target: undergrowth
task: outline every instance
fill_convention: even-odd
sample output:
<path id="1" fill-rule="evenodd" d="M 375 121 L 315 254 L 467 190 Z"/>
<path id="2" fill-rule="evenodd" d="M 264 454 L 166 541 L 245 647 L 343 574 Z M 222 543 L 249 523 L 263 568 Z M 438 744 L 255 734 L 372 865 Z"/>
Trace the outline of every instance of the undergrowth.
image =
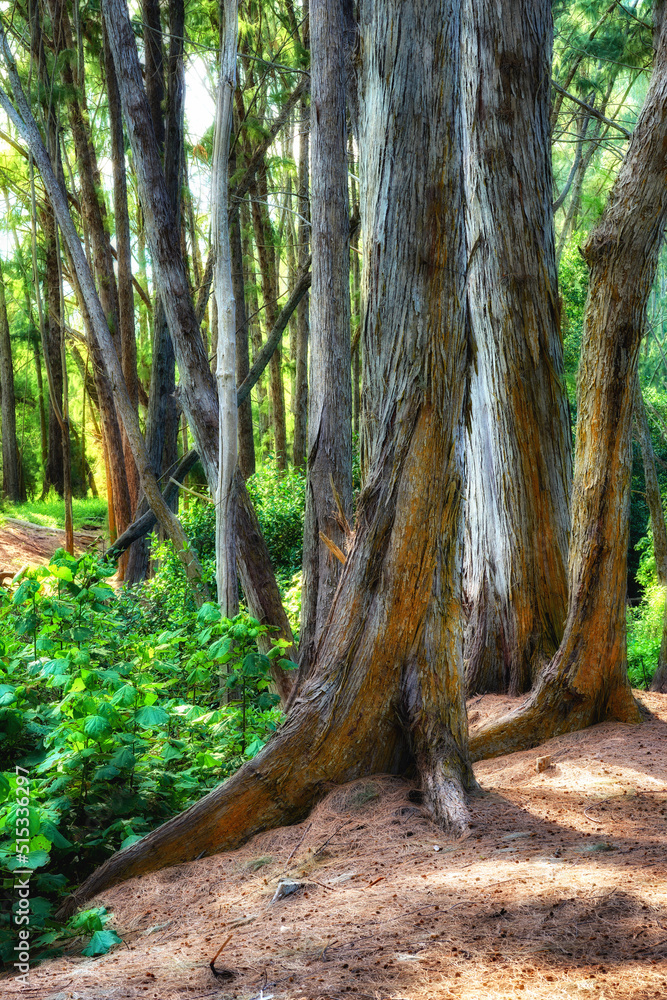
<path id="1" fill-rule="evenodd" d="M 10 923 L 21 905 L 13 889 L 15 870 L 29 869 L 32 958 L 53 952 L 69 936 L 92 935 L 87 954 L 100 954 L 114 943 L 113 932 L 105 930 L 103 910 L 76 917 L 65 928 L 53 917 L 60 898 L 116 850 L 127 845 L 200 798 L 261 749 L 282 718 L 269 682 L 270 659 L 284 655 L 282 639 L 266 657 L 258 652 L 257 638 L 269 630 L 243 611 L 231 620 L 222 617 L 218 606 L 208 602 L 198 612 L 173 599 L 157 613 L 150 597 L 112 591 L 105 578 L 114 571 L 89 554 L 75 560 L 59 549 L 47 567 L 24 572 L 11 594 L 0 588 L 0 874 L 7 903 L 0 918 L 0 956 L 11 961 L 16 929 Z M 168 626 L 159 620 L 168 609 Z"/>

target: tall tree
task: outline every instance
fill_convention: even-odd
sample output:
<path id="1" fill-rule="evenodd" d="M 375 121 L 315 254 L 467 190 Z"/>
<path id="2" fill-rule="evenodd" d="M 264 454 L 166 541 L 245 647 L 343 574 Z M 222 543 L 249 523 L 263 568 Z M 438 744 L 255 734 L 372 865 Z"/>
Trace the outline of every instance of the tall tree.
<path id="1" fill-rule="evenodd" d="M 233 285 L 228 201 L 229 187 L 229 151 L 233 112 L 233 96 L 236 85 L 236 67 L 238 16 L 237 0 L 225 0 L 220 9 L 222 14 L 219 77 L 216 107 L 215 137 L 212 170 L 212 223 L 213 251 L 215 255 L 214 282 L 218 321 L 216 373 L 219 408 L 219 455 L 216 497 L 216 575 L 218 600 L 223 616 L 231 618 L 238 613 L 238 587 L 236 567 L 236 510 L 235 479 L 238 449 L 238 415 L 236 385 L 236 308 Z"/>
<path id="2" fill-rule="evenodd" d="M 352 520 L 350 296 L 349 291 L 349 220 L 346 109 L 346 50 L 342 44 L 331 46 L 331 40 L 345 38 L 344 0 L 310 0 L 311 80 L 311 122 L 312 286 L 310 312 L 308 447 L 299 659 L 301 680 L 308 675 L 340 575 L 340 563 L 322 539 L 322 534 L 341 550 L 345 546 L 346 530 L 340 519 Z"/>
<path id="3" fill-rule="evenodd" d="M 467 760 L 459 597 L 463 428 L 467 352 L 459 94 L 460 0 L 421 0 L 409 5 L 397 0 L 361 0 L 361 46 L 364 53 L 361 122 L 366 187 L 362 200 L 365 252 L 372 260 L 366 274 L 366 346 L 384 390 L 376 420 L 367 487 L 360 499 L 356 533 L 319 647 L 313 675 L 306 683 L 285 723 L 257 757 L 194 807 L 106 862 L 66 904 L 67 911 L 114 881 L 239 844 L 256 830 L 299 819 L 331 781 L 342 782 L 365 773 L 401 771 L 411 754 L 421 773 L 426 805 L 439 823 L 461 830 L 468 822 L 463 790 L 474 782 Z"/>
<path id="4" fill-rule="evenodd" d="M 550 0 L 502 0 L 495 4 L 467 0 L 462 69 L 467 153 L 464 163 L 468 260 L 468 299 L 475 356 L 470 388 L 471 410 L 467 442 L 466 537 L 464 596 L 468 617 L 465 650 L 469 691 L 525 691 L 559 646 L 566 613 L 571 445 L 568 407 L 564 384 L 551 202 L 553 194 L 549 124 L 552 27 Z"/>

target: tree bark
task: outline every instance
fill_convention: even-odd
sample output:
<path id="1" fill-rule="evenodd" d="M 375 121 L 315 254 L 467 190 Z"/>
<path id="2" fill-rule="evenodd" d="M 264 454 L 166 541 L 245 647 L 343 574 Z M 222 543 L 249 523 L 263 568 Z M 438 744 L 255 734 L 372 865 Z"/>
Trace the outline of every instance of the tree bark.
<path id="1" fill-rule="evenodd" d="M 17 503 L 21 502 L 20 478 L 16 432 L 14 380 L 10 333 L 7 311 L 4 280 L 0 269 L 0 388 L 2 423 L 2 446 L 3 478 L 2 483 L 3 495 L 12 502 Z"/>
<path id="2" fill-rule="evenodd" d="M 342 568 L 322 539 L 322 534 L 340 549 L 345 550 L 346 533 L 342 518 L 349 522 L 352 517 L 351 426 L 352 417 L 349 276 L 349 219 L 346 108 L 346 48 L 341 44 L 346 24 L 342 1 L 310 0 L 311 76 L 311 118 L 312 286 L 310 310 L 310 333 L 307 482 L 304 527 L 299 663 L 301 684 L 309 674 Z"/>
<path id="3" fill-rule="evenodd" d="M 476 759 L 506 753 L 542 742 L 547 738 L 609 718 L 635 723 L 641 720 L 627 680 L 626 610 L 627 564 L 631 470 L 631 432 L 639 349 L 644 326 L 646 306 L 654 277 L 667 215 L 667 186 L 664 169 L 664 151 L 667 146 L 667 20 L 662 3 L 656 10 L 656 51 L 652 79 L 625 157 L 601 219 L 583 250 L 591 272 L 580 363 L 569 577 L 569 604 L 564 636 L 558 652 L 520 711 L 480 730 L 471 741 L 471 752 Z"/>
<path id="4" fill-rule="evenodd" d="M 124 141 L 121 104 L 113 61 L 107 38 L 104 31 L 104 63 L 108 97 L 114 196 L 114 212 L 116 239 L 118 296 L 119 310 L 120 357 L 125 381 L 132 404 L 138 411 L 138 382 L 134 308 L 134 293 L 132 279 L 132 257 Z M 124 435 L 123 448 L 132 516 L 136 512 L 139 496 L 139 477 L 128 440 Z"/>
<path id="5" fill-rule="evenodd" d="M 219 407 L 219 465 L 216 498 L 216 575 L 218 600 L 224 617 L 233 618 L 238 612 L 238 582 L 236 568 L 236 505 L 234 485 L 238 451 L 238 412 L 236 388 L 236 305 L 234 296 L 228 203 L 229 185 L 229 153 L 233 111 L 233 97 L 236 84 L 236 69 L 238 14 L 237 0 L 224 0 L 221 10 L 222 15 L 219 78 L 216 106 L 215 136 L 212 167 L 212 238 L 215 256 L 214 281 L 218 320 L 216 373 Z"/>
<path id="6" fill-rule="evenodd" d="M 364 63 L 361 132 L 365 138 L 364 244 L 373 264 L 366 270 L 366 334 L 383 377 L 383 408 L 376 423 L 367 488 L 360 500 L 356 534 L 318 651 L 316 670 L 294 703 L 286 723 L 255 758 L 195 806 L 106 862 L 69 900 L 61 912 L 69 912 L 92 895 L 125 878 L 238 845 L 259 830 L 300 819 L 330 785 L 374 772 L 400 773 L 412 757 L 420 769 L 426 806 L 438 822 L 459 831 L 468 823 L 463 789 L 474 783 L 466 752 L 466 717 L 463 696 L 459 589 L 463 431 L 467 352 L 458 70 L 460 19 L 459 0 L 423 0 L 410 6 L 398 0 L 362 0 L 361 26 Z"/>
<path id="7" fill-rule="evenodd" d="M 293 461 L 295 468 L 304 466 L 306 461 L 307 441 L 308 385 L 309 296 L 304 296 L 297 309 L 297 332 L 294 397 L 294 420 Z M 299 214 L 297 233 L 298 237 L 298 267 L 301 272 L 309 255 L 310 229 L 308 222 L 310 215 L 309 184 L 309 108 L 307 96 L 303 95 L 300 105 L 300 119 L 297 203 Z M 304 47 L 309 48 L 309 35 L 304 36 Z"/>
<path id="8" fill-rule="evenodd" d="M 569 415 L 564 383 L 551 203 L 553 190 L 549 126 L 552 24 L 550 0 L 527 5 L 520 0 L 502 0 L 497 5 L 467 0 L 463 63 L 466 152 L 464 168 L 468 262 L 468 304 L 476 353 L 470 388 L 471 412 L 467 441 L 466 542 L 464 565 L 464 600 L 468 617 L 464 652 L 469 693 L 506 690 L 513 694 L 528 690 L 539 669 L 551 660 L 560 643 L 567 607 L 567 557 L 571 463 Z"/>

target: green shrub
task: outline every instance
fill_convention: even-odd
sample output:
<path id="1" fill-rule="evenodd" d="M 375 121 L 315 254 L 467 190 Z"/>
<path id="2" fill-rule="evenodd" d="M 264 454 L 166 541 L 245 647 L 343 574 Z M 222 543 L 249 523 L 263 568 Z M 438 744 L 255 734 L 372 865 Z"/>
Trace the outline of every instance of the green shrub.
<path id="1" fill-rule="evenodd" d="M 206 604 L 197 612 L 182 607 L 171 619 L 169 629 L 158 629 L 135 594 L 115 594 L 104 578 L 114 571 L 89 555 L 75 560 L 59 549 L 48 567 L 26 572 L 12 595 L 0 588 L 0 878 L 11 897 L 12 870 L 22 864 L 31 868 L 31 930 L 34 947 L 50 949 L 65 934 L 82 934 L 82 924 L 63 928 L 53 917 L 58 898 L 118 848 L 126 846 L 171 816 L 189 806 L 260 750 L 282 719 L 269 678 L 272 657 L 283 657 L 284 641 L 279 641 L 266 657 L 258 651 L 257 639 L 269 631 L 244 611 L 232 619 L 222 619 L 218 605 Z M 30 780 L 30 840 L 28 857 L 17 859 L 15 836 L 17 766 L 24 768 Z M 11 958 L 14 932 L 8 907 L 0 919 L 0 957 Z M 92 919 L 90 955 L 112 942 L 101 920 Z"/>

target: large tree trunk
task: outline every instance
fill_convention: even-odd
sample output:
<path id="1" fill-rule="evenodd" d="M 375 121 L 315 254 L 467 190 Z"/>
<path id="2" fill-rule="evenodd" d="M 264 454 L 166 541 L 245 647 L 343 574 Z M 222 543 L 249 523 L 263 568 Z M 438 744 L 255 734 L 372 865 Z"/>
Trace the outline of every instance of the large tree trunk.
<path id="1" fill-rule="evenodd" d="M 346 105 L 346 52 L 343 44 L 331 45 L 331 38 L 344 38 L 343 0 L 310 0 L 311 74 L 311 121 L 312 287 L 310 313 L 310 351 L 307 476 L 304 528 L 300 642 L 299 647 L 300 683 L 308 676 L 340 575 L 341 565 L 324 543 L 322 535 L 343 551 L 347 540 L 343 519 L 352 520 L 350 301 L 349 296 L 349 222 Z"/>
<path id="2" fill-rule="evenodd" d="M 549 126 L 552 23 L 550 0 L 527 5 L 521 0 L 503 0 L 496 4 L 466 0 L 468 27 L 464 35 L 463 76 L 467 156 L 464 160 L 467 241 L 469 246 L 468 299 L 476 357 L 471 382 L 471 415 L 467 441 L 466 540 L 464 567 L 464 600 L 468 616 L 464 652 L 469 693 L 491 691 L 524 692 L 558 648 L 567 611 L 567 560 L 571 451 L 568 405 L 564 386 L 551 203 L 553 194 Z"/>
<path id="3" fill-rule="evenodd" d="M 627 722 L 640 721 L 627 679 L 626 612 L 627 564 L 631 470 L 631 433 L 639 350 L 648 300 L 667 217 L 667 185 L 664 168 L 667 139 L 667 21 L 662 4 L 657 11 L 655 66 L 647 96 L 606 208 L 584 251 L 590 274 L 579 377 L 577 434 L 573 491 L 568 613 L 562 645 L 527 702 L 518 712 L 478 731 L 470 746 L 475 757 L 497 755 L 536 744 L 553 735 L 577 729 L 608 717 Z"/>
<path id="4" fill-rule="evenodd" d="M 17 441 L 16 435 L 14 378 L 10 334 L 7 312 L 4 281 L 0 270 L 0 391 L 2 412 L 2 456 L 3 468 L 2 491 L 5 498 L 18 504 L 21 500 L 20 480 Z"/>
<path id="5" fill-rule="evenodd" d="M 466 754 L 466 720 L 463 690 L 459 587 L 463 426 L 467 356 L 464 233 L 461 200 L 461 134 L 458 108 L 459 0 L 430 0 L 408 5 L 398 0 L 363 0 L 361 17 L 362 47 L 365 57 L 362 116 L 367 187 L 363 201 L 365 249 L 371 260 L 365 276 L 367 311 L 364 332 L 384 388 L 370 459 L 368 485 L 360 501 L 356 534 L 318 651 L 316 667 L 283 726 L 257 757 L 195 806 L 108 861 L 66 902 L 66 912 L 116 881 L 240 844 L 259 829 L 299 819 L 332 783 L 376 772 L 401 772 L 411 756 L 420 768 L 426 805 L 439 823 L 460 831 L 468 822 L 463 789 L 474 782 Z"/>

